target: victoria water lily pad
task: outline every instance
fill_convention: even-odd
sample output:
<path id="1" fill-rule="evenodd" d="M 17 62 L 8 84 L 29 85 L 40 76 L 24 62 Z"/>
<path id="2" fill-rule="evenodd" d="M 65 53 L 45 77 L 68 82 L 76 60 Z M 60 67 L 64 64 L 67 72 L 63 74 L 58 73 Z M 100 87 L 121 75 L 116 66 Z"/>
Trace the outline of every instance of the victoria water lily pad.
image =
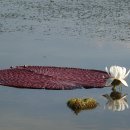
<path id="1" fill-rule="evenodd" d="M 58 67 L 40 66 L 15 66 L 17 67 L 12 67 L 8 69 L 6 69 L 0 70 L 0 84 L 6 86 L 21 88 L 25 88 L 42 89 L 61 90 L 67 90 L 79 88 L 101 88 L 105 87 L 106 80 L 110 77 L 109 76 L 106 72 L 98 70 L 83 69 L 77 68 Z"/>

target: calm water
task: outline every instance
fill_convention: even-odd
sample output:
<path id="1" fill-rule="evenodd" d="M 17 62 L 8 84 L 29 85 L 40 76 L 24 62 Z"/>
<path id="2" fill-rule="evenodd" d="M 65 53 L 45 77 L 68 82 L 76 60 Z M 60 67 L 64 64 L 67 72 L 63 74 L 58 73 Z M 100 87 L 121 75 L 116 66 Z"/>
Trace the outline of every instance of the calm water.
<path id="1" fill-rule="evenodd" d="M 18 0 L 0 0 L 0 69 L 11 67 L 9 66 L 24 65 L 39 65 L 62 66 L 97 69 L 104 70 L 105 66 L 117 65 L 124 66 L 129 69 L 130 67 L 130 42 L 129 44 L 130 36 L 130 0 L 63 0 Z M 34 90 L 10 88 L 1 85 L 0 90 L 0 130 L 49 130 L 54 129 L 61 130 L 105 130 L 130 130 L 130 125 L 129 120 L 130 114 L 130 110 L 126 109 L 120 112 L 114 112 L 104 108 L 107 101 L 102 95 L 111 93 L 111 88 L 85 90 L 84 89 L 56 91 L 46 90 Z M 76 97 L 94 97 L 100 105 L 96 109 L 83 111 L 76 115 L 68 108 L 66 104 L 69 99 Z M 127 99 L 129 105 L 130 103 L 130 98 L 129 96 L 130 88 L 123 87 L 122 94 L 128 94 Z M 128 84 L 130 85 L 130 75 L 127 79 Z"/>

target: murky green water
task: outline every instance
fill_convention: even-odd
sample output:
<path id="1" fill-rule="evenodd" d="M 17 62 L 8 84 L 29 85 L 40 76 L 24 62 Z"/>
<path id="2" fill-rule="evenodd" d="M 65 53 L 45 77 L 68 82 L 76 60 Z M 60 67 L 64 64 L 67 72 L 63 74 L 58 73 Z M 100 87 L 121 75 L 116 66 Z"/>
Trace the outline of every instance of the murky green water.
<path id="1" fill-rule="evenodd" d="M 130 42 L 129 44 L 130 36 L 130 0 L 67 0 L 63 1 L 59 0 L 18 0 L 0 0 L 0 69 L 11 67 L 9 66 L 24 65 L 38 65 L 61 66 L 97 69 L 104 70 L 105 66 L 117 65 L 124 66 L 129 69 L 130 67 L 129 59 L 130 53 Z M 61 130 L 84 130 L 88 129 L 93 130 L 129 130 L 130 128 L 129 120 L 130 112 L 128 108 L 123 111 L 115 112 L 104 108 L 107 101 L 102 95 L 107 93 L 111 94 L 111 88 L 84 90 L 86 89 L 69 90 L 66 91 L 36 90 L 19 89 L 0 86 L 0 129 L 3 130 L 48 130 L 54 129 Z M 74 97 L 94 97 L 100 105 L 96 109 L 90 110 L 82 111 L 77 115 L 67 107 L 67 101 Z M 129 105 L 129 96 L 130 88 L 123 87 L 122 94 L 128 93 L 127 100 Z M 127 81 L 130 86 L 130 75 L 127 80 Z"/>

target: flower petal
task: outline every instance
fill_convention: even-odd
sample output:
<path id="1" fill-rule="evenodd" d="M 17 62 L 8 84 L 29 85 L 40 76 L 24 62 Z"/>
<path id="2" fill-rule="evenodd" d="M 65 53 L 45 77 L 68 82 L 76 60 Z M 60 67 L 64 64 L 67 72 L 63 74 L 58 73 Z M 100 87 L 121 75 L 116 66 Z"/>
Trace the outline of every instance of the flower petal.
<path id="1" fill-rule="evenodd" d="M 110 74 L 113 78 L 114 76 L 114 75 L 113 72 L 114 74 L 113 70 L 114 66 L 111 66 L 110 69 Z"/>
<path id="2" fill-rule="evenodd" d="M 110 86 L 114 79 L 115 78 L 111 78 L 107 79 L 105 86 Z"/>
<path id="3" fill-rule="evenodd" d="M 123 95 L 121 99 L 123 100 L 126 99 L 127 95 L 126 93 L 125 95 Z"/>
<path id="4" fill-rule="evenodd" d="M 106 72 L 110 75 L 110 74 L 107 67 L 105 67 Z"/>
<path id="5" fill-rule="evenodd" d="M 116 67 L 117 73 L 117 78 L 116 76 L 117 79 L 122 78 L 122 74 L 123 70 L 122 72 L 122 67 L 118 66 Z"/>
<path id="6" fill-rule="evenodd" d="M 123 101 L 120 100 L 121 107 L 121 111 L 125 110 L 125 106 Z"/>
<path id="7" fill-rule="evenodd" d="M 128 85 L 126 81 L 122 79 L 118 79 L 122 82 L 121 83 L 128 87 Z"/>
<path id="8" fill-rule="evenodd" d="M 110 73 L 111 77 L 116 78 L 117 78 L 118 70 L 117 72 L 117 67 L 115 66 L 111 66 L 110 69 Z"/>
<path id="9" fill-rule="evenodd" d="M 122 77 L 120 78 L 124 79 L 126 74 L 126 68 L 124 67 L 122 67 Z"/>
<path id="10" fill-rule="evenodd" d="M 124 100 L 124 102 L 123 102 L 126 108 L 130 108 L 129 107 L 128 103 Z"/>
<path id="11" fill-rule="evenodd" d="M 103 94 L 105 95 L 101 95 L 104 96 L 109 102 L 113 101 L 113 100 L 110 95 L 107 94 Z"/>
<path id="12" fill-rule="evenodd" d="M 125 78 L 129 75 L 130 71 L 130 69 L 125 76 L 124 78 Z"/>
<path id="13" fill-rule="evenodd" d="M 117 107 L 116 110 L 117 111 L 122 111 L 122 102 L 121 104 L 120 100 L 116 100 L 115 108 L 116 107 Z"/>

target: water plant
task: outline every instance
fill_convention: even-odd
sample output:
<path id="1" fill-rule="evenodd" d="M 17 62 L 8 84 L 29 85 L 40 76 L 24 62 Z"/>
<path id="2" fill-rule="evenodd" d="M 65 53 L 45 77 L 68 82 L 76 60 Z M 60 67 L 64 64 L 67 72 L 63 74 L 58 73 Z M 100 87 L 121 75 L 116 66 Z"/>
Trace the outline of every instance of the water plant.
<path id="1" fill-rule="evenodd" d="M 75 114 L 78 114 L 80 111 L 85 110 L 91 110 L 97 107 L 98 105 L 97 101 L 93 98 L 72 98 L 68 100 L 67 105 L 69 108 L 75 112 Z"/>
<path id="2" fill-rule="evenodd" d="M 116 86 L 123 84 L 123 85 L 127 87 L 128 85 L 126 81 L 125 80 L 128 75 L 129 75 L 130 71 L 129 69 L 127 73 L 126 70 L 126 68 L 125 67 L 115 66 L 111 66 L 109 71 L 107 67 L 106 66 L 106 71 L 110 77 L 111 78 L 108 78 L 106 82 L 106 86 L 108 86 L 112 85 L 114 87 L 111 89 L 115 90 Z"/>

